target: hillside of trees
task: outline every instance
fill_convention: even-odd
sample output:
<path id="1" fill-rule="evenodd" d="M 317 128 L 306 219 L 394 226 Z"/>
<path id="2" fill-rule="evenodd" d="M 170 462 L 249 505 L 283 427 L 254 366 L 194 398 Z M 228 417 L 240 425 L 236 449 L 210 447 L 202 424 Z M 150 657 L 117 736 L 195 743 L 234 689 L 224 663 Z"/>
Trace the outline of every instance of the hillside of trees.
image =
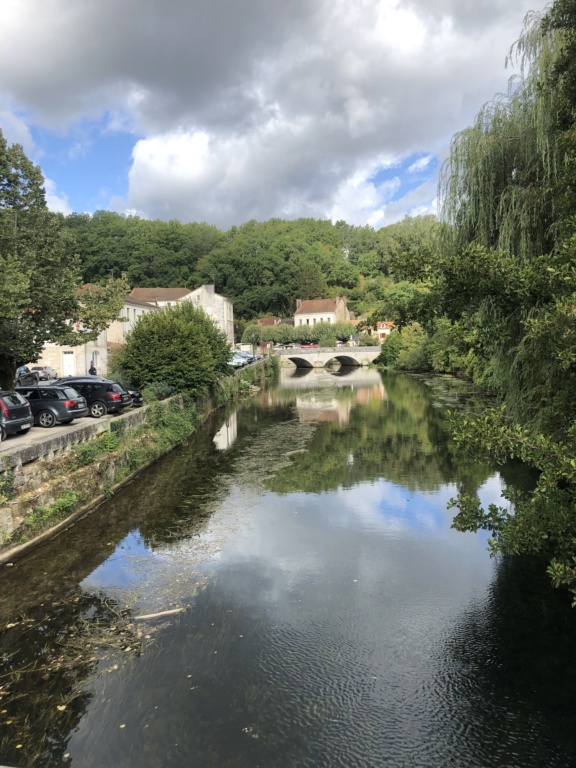
<path id="1" fill-rule="evenodd" d="M 85 282 L 96 283 L 124 273 L 132 286 L 195 287 L 204 283 L 215 283 L 217 291 L 234 301 L 235 316 L 247 320 L 269 314 L 284 316 L 293 314 L 298 299 L 346 295 L 352 310 L 359 314 L 385 308 L 387 293 L 394 281 L 390 268 L 391 261 L 417 260 L 423 242 L 429 239 L 438 227 L 434 216 L 407 218 L 402 222 L 378 230 L 325 220 L 301 219 L 290 221 L 275 219 L 263 222 L 252 221 L 224 232 L 209 224 L 151 221 L 104 211 L 93 214 L 73 214 L 61 217 L 62 226 L 70 233 L 70 254 L 79 254 Z"/>

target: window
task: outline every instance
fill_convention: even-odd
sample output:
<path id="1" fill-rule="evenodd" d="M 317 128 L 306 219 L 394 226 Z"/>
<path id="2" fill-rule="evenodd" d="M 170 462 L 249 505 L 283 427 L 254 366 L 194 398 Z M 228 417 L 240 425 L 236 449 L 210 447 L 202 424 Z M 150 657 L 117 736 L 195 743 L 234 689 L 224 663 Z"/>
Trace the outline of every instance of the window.
<path id="1" fill-rule="evenodd" d="M 306 319 L 306 323 L 308 326 L 310 322 L 308 318 Z"/>
<path id="2" fill-rule="evenodd" d="M 42 401 L 43 400 L 53 400 L 58 399 L 57 393 L 54 390 L 50 389 L 46 389 L 42 388 L 40 391 Z"/>
<path id="3" fill-rule="evenodd" d="M 136 320 L 137 315 L 137 311 L 135 307 L 133 310 L 133 319 Z"/>
<path id="4" fill-rule="evenodd" d="M 2 398 L 3 402 L 8 406 L 27 405 L 27 401 L 17 392 L 11 392 L 3 395 Z"/>
<path id="5" fill-rule="evenodd" d="M 22 395 L 28 400 L 38 400 L 39 398 L 39 391 L 36 389 L 27 389 L 25 390 L 21 390 L 20 393 Z"/>

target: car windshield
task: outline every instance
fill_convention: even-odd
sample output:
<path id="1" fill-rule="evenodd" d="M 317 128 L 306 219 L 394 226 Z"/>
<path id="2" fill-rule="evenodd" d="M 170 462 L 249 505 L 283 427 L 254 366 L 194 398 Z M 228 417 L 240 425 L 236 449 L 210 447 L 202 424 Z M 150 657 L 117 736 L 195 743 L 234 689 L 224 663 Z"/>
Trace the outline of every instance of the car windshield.
<path id="1" fill-rule="evenodd" d="M 2 395 L 2 400 L 7 406 L 11 406 L 26 405 L 27 401 L 19 393 L 15 392 L 10 392 Z"/>

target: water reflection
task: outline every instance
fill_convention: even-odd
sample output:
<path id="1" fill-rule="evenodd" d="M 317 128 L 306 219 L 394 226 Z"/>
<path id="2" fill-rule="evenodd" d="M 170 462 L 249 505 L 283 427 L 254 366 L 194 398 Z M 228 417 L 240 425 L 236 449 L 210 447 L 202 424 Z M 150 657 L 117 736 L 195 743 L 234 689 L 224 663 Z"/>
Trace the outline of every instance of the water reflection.
<path id="1" fill-rule="evenodd" d="M 344 377 L 313 371 L 303 377 L 283 376 L 280 387 L 219 415 L 185 447 L 155 465 L 94 515 L 3 574 L 0 608 L 3 696 L 6 720 L 0 740 L 0 762 L 52 768 L 73 762 L 86 768 L 178 768 L 185 764 L 220 768 L 357 766 L 361 768 L 451 766 L 466 768 L 568 766 L 574 754 L 576 667 L 572 651 L 576 637 L 572 613 L 538 573 L 505 561 L 495 568 L 485 552 L 485 537 L 453 532 L 446 501 L 462 486 L 486 503 L 497 502 L 505 479 L 492 468 L 465 462 L 447 438 L 437 393 L 423 380 L 356 369 Z M 78 630 L 96 614 L 101 628 L 113 630 L 120 618 L 182 606 L 186 613 L 133 626 L 128 649 L 93 646 L 86 663 L 65 666 L 57 673 L 42 671 L 52 656 L 74 659 Z M 518 466 L 504 474 L 509 481 L 522 479 Z"/>
<path id="2" fill-rule="evenodd" d="M 237 436 L 237 414 L 235 410 L 228 416 L 223 424 L 214 436 L 214 444 L 218 450 L 226 450 L 232 446 L 236 440 Z"/>

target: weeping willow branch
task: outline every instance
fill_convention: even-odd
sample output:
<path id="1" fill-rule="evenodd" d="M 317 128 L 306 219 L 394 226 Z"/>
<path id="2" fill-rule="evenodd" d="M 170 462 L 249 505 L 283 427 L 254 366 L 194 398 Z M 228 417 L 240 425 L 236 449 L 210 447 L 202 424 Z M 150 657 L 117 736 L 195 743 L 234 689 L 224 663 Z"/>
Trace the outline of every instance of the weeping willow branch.
<path id="1" fill-rule="evenodd" d="M 557 243 L 555 223 L 557 218 L 553 193 L 563 161 L 556 125 L 558 108 L 556 91 L 553 86 L 554 67 L 563 43 L 562 32 L 547 30 L 540 16 L 531 14 L 526 17 L 524 32 L 511 50 L 507 61 L 519 63 L 520 73 L 510 78 L 507 93 L 499 95 L 480 110 L 473 125 L 459 133 L 452 140 L 449 157 L 441 169 L 439 195 L 441 217 L 452 226 L 447 228 L 453 245 L 458 249 L 472 241 L 489 248 L 497 248 L 522 260 L 528 260 L 554 249 Z"/>

